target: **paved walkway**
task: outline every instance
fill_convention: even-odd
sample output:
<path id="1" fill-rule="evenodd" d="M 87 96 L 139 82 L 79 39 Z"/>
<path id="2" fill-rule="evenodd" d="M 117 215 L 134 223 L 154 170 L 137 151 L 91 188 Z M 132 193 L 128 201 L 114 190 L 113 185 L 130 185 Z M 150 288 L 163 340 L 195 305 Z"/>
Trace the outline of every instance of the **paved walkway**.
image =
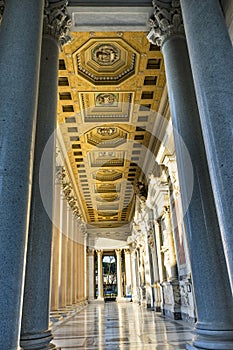
<path id="1" fill-rule="evenodd" d="M 90 304 L 83 310 L 67 320 L 62 324 L 54 328 L 54 343 L 63 350 L 74 350 L 79 349 L 86 350 L 90 350 L 94 349 L 99 350 L 148 350 L 185 350 L 185 342 L 192 339 L 191 327 L 182 322 L 165 319 L 156 313 L 145 309 L 136 304 L 130 303 L 122 303 L 111 302 L 103 304 Z"/>

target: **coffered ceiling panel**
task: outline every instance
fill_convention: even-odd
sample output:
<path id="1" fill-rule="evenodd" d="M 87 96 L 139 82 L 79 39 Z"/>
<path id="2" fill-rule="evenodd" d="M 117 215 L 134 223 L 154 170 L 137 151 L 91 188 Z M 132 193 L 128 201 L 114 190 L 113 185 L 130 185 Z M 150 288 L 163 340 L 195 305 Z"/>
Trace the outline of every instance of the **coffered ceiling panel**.
<path id="1" fill-rule="evenodd" d="M 136 183 L 140 180 L 146 178 L 143 166 L 148 150 L 153 152 L 159 142 L 152 131 L 156 121 L 158 108 L 165 85 L 164 65 L 162 55 L 158 47 L 149 44 L 144 32 L 125 33 L 119 32 L 85 32 L 81 33 L 73 33 L 73 40 L 65 46 L 59 60 L 58 103 L 58 120 L 59 134 L 66 153 L 66 161 L 69 165 L 76 183 L 78 201 L 82 211 L 82 215 L 89 227 L 100 228 L 117 228 L 128 225 L 133 215 Z"/>

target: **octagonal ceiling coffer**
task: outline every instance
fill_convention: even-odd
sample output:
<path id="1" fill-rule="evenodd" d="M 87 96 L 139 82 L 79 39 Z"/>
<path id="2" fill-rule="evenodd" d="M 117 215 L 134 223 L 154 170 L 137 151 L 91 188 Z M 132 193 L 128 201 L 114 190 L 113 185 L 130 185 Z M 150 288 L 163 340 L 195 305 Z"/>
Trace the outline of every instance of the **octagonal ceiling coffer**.
<path id="1" fill-rule="evenodd" d="M 87 144 L 88 143 L 99 148 L 114 148 L 126 142 L 128 133 L 124 130 L 118 126 L 114 126 L 102 125 L 102 126 L 94 128 L 84 135 L 86 135 Z M 105 155 L 102 151 L 103 155 L 102 154 L 103 163 L 105 162 L 104 157 L 108 155 L 105 151 Z M 123 154 L 120 154 L 116 153 L 117 157 L 115 158 L 123 158 Z M 109 160 L 114 158 L 114 154 L 110 155 L 112 156 L 109 155 Z M 99 158 L 101 158 L 101 153 L 99 153 Z"/>
<path id="2" fill-rule="evenodd" d="M 101 38 L 93 38 L 86 42 L 83 46 L 73 53 L 73 58 L 76 74 L 96 85 L 117 85 L 136 74 L 137 74 L 138 60 L 139 62 L 138 54 L 134 48 L 132 47 L 121 38 L 113 38 L 107 39 Z"/>

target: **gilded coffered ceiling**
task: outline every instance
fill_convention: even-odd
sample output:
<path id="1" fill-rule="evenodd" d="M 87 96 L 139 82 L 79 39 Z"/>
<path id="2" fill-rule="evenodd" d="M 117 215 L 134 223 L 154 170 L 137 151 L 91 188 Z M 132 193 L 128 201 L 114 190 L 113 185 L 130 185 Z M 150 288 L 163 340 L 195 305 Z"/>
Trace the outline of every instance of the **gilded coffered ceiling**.
<path id="1" fill-rule="evenodd" d="M 165 76 L 162 55 L 158 47 L 150 45 L 144 32 L 115 32 L 109 33 L 103 32 L 85 33 L 72 33 L 72 41 L 64 47 L 59 59 L 58 112 L 59 139 L 65 151 L 66 157 L 66 162 L 69 166 L 76 184 L 77 198 L 82 214 L 83 220 L 94 227 L 118 227 L 127 223 L 132 219 L 134 205 L 136 184 L 139 180 L 146 179 L 143 168 L 144 161 L 149 148 L 153 146 L 153 153 L 160 144 L 152 133 L 165 83 Z"/>

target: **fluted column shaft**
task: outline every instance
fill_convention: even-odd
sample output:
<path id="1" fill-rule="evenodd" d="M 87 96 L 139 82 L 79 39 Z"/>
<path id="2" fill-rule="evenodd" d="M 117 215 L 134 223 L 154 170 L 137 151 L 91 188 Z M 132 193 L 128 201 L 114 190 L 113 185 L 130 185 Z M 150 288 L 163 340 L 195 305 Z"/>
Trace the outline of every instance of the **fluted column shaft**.
<path id="1" fill-rule="evenodd" d="M 122 271 L 121 254 L 121 249 L 117 249 L 116 251 L 117 261 L 117 292 L 117 299 L 121 299 L 123 297 L 123 293 L 122 278 Z"/>
<path id="2" fill-rule="evenodd" d="M 87 234 L 85 234 L 84 239 L 84 297 L 86 301 L 88 297 L 88 265 L 87 258 L 88 260 L 87 247 Z"/>
<path id="3" fill-rule="evenodd" d="M 73 282 L 73 214 L 72 210 L 69 206 L 68 211 L 68 243 L 67 250 L 68 248 L 67 255 L 67 306 L 72 306 L 72 302 Z"/>
<path id="4" fill-rule="evenodd" d="M 0 239 L 1 243 L 0 256 L 0 286 L 1 313 L 0 324 L 1 333 L 0 340 L 0 348 L 6 350 L 18 350 L 19 335 L 20 329 L 26 252 L 30 204 L 33 157 L 38 90 L 40 53 L 41 49 L 42 25 L 44 0 L 33 2 L 29 0 L 23 0 L 16 5 L 15 1 L 7 0 L 0 29 L 0 94 L 1 98 L 0 109 L 0 176 L 1 180 L 0 193 L 0 223 Z"/>
<path id="5" fill-rule="evenodd" d="M 174 133 L 179 179 L 181 190 L 183 209 L 187 209 L 185 218 L 195 296 L 197 313 L 196 336 L 192 344 L 193 348 L 214 349 L 230 349 L 233 345 L 233 304 L 218 223 L 206 160 L 205 150 L 202 135 L 191 70 L 185 37 L 183 31 L 181 13 L 177 1 L 163 6 L 167 7 L 165 8 L 155 5 L 155 17 L 154 26 L 149 35 L 152 41 L 161 44 L 164 57 L 169 99 L 173 124 L 175 129 Z M 188 194 L 191 184 L 190 179 L 190 170 L 185 153 L 179 135 L 182 137 L 189 154 L 193 168 L 193 187 L 192 196 L 188 204 Z M 168 25 L 164 27 L 164 20 Z"/>
<path id="6" fill-rule="evenodd" d="M 81 284 L 80 271 L 80 244 L 78 240 L 77 247 L 77 267 L 78 271 L 77 282 L 77 295 L 76 293 L 77 298 L 76 298 L 78 302 L 80 299 Z"/>
<path id="7" fill-rule="evenodd" d="M 103 294 L 103 261 L 102 263 L 103 251 L 101 250 L 97 250 L 98 264 L 98 300 L 103 300 L 104 295 Z"/>
<path id="8" fill-rule="evenodd" d="M 61 207 L 62 183 L 60 178 L 56 177 L 60 175 L 56 174 L 55 193 L 54 211 L 53 220 L 53 227 L 52 250 L 52 267 L 51 280 L 50 303 L 50 311 L 57 311 L 59 307 L 59 279 L 61 263 L 60 259 L 61 259 L 60 253 L 61 239 L 62 230 L 61 229 Z"/>
<path id="9" fill-rule="evenodd" d="M 77 234 L 77 228 L 78 230 L 77 224 L 78 226 L 77 221 L 75 217 L 73 217 L 73 227 L 74 231 L 73 238 L 73 285 L 72 300 L 72 304 L 76 304 L 77 300 L 76 298 L 77 294 L 77 279 L 79 278 L 78 269 L 78 262 L 77 264 L 78 258 L 78 246 L 77 239 L 78 241 Z"/>
<path id="10" fill-rule="evenodd" d="M 62 199 L 62 209 L 61 207 L 62 214 L 61 212 L 62 218 L 62 223 L 61 225 L 62 229 L 61 250 L 61 276 L 59 292 L 59 308 L 64 310 L 66 308 L 66 304 L 67 286 L 66 288 L 67 282 L 67 243 L 68 239 L 67 226 L 67 213 L 68 207 L 66 198 L 63 194 Z"/>
<path id="11" fill-rule="evenodd" d="M 181 4 L 190 57 L 201 121 L 209 168 L 217 212 L 219 221 L 226 260 L 233 294 L 233 237 L 232 233 L 233 229 L 233 190 L 232 185 L 233 163 L 232 159 L 233 149 L 233 138 L 232 134 L 233 124 L 233 81 L 232 77 L 233 67 L 233 51 L 225 20 L 218 0 L 196 1 L 185 1 L 181 0 Z"/>

